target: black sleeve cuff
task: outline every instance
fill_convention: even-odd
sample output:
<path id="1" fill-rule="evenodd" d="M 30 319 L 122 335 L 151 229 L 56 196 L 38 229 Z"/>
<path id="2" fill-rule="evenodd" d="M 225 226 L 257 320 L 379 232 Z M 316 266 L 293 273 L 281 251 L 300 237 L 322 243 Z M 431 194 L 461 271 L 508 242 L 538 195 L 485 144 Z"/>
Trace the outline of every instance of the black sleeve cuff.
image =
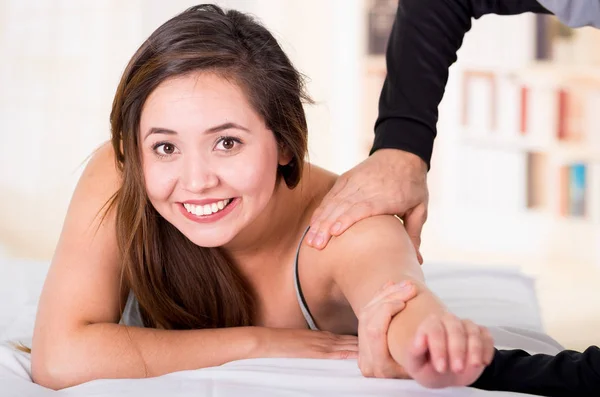
<path id="1" fill-rule="evenodd" d="M 600 396 L 600 348 L 593 346 L 587 349 L 582 353 L 569 350 L 562 351 L 555 356 L 540 354 L 531 355 L 522 350 L 496 350 L 493 362 L 484 371 L 478 380 L 470 386 L 480 389 L 486 390 L 507 391 L 552 397 L 593 396 Z"/>
<path id="2" fill-rule="evenodd" d="M 404 118 L 389 118 L 377 124 L 375 128 L 375 136 L 374 143 L 369 154 L 373 154 L 376 150 L 389 148 L 401 150 L 412 153 L 420 157 L 427 165 L 429 171 L 435 135 L 428 127 L 419 122 Z"/>

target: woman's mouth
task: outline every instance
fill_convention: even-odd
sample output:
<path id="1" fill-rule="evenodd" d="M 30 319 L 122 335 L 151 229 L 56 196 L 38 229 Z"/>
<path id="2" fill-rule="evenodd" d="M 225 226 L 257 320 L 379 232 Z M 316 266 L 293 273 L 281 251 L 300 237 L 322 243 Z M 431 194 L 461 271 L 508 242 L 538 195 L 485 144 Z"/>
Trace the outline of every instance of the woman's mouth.
<path id="1" fill-rule="evenodd" d="M 230 203 L 234 199 L 230 198 L 223 200 L 217 201 L 209 204 L 199 205 L 191 204 L 187 203 L 183 203 L 183 206 L 188 213 L 198 216 L 207 216 L 218 213 L 226 208 Z"/>

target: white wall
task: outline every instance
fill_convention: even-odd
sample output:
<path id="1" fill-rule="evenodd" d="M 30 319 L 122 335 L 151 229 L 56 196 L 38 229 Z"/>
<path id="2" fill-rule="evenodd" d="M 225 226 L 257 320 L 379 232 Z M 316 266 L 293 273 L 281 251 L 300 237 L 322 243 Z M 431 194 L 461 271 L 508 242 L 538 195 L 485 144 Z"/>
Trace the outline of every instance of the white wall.
<path id="1" fill-rule="evenodd" d="M 0 65 L 0 118 L 2 122 L 0 156 L 0 239 L 14 253 L 26 256 L 48 256 L 52 252 L 72 190 L 81 170 L 80 165 L 98 144 L 108 138 L 108 116 L 113 93 L 126 60 L 139 43 L 141 24 L 139 13 L 141 1 L 113 1 L 91 2 L 69 1 L 13 1 L 5 0 L 0 3 L 0 53 L 3 60 Z"/>

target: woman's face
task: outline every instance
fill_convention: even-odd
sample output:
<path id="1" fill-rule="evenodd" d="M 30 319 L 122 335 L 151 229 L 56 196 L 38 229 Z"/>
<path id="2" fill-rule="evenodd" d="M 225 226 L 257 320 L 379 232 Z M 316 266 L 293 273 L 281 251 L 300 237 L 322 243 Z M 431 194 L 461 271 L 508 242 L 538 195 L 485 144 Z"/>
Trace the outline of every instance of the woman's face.
<path id="1" fill-rule="evenodd" d="M 264 121 L 252 108 L 242 90 L 235 84 L 213 73 L 196 73 L 164 81 L 151 93 L 143 107 L 140 124 L 141 156 L 146 187 L 149 200 L 157 211 L 195 244 L 205 247 L 223 246 L 229 242 L 266 208 L 274 192 L 278 164 L 288 163 L 281 154 L 273 133 L 265 125 Z"/>

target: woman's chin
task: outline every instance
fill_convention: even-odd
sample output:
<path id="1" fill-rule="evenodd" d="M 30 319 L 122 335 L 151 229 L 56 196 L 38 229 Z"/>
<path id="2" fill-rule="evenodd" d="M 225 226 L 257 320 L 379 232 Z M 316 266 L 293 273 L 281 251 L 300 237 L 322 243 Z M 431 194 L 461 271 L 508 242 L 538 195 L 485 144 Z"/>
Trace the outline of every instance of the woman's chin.
<path id="1" fill-rule="evenodd" d="M 207 248 L 215 248 L 224 246 L 232 240 L 232 238 L 228 236 L 218 236 L 216 233 L 210 236 L 187 236 L 190 241 L 196 245 L 200 247 Z"/>

